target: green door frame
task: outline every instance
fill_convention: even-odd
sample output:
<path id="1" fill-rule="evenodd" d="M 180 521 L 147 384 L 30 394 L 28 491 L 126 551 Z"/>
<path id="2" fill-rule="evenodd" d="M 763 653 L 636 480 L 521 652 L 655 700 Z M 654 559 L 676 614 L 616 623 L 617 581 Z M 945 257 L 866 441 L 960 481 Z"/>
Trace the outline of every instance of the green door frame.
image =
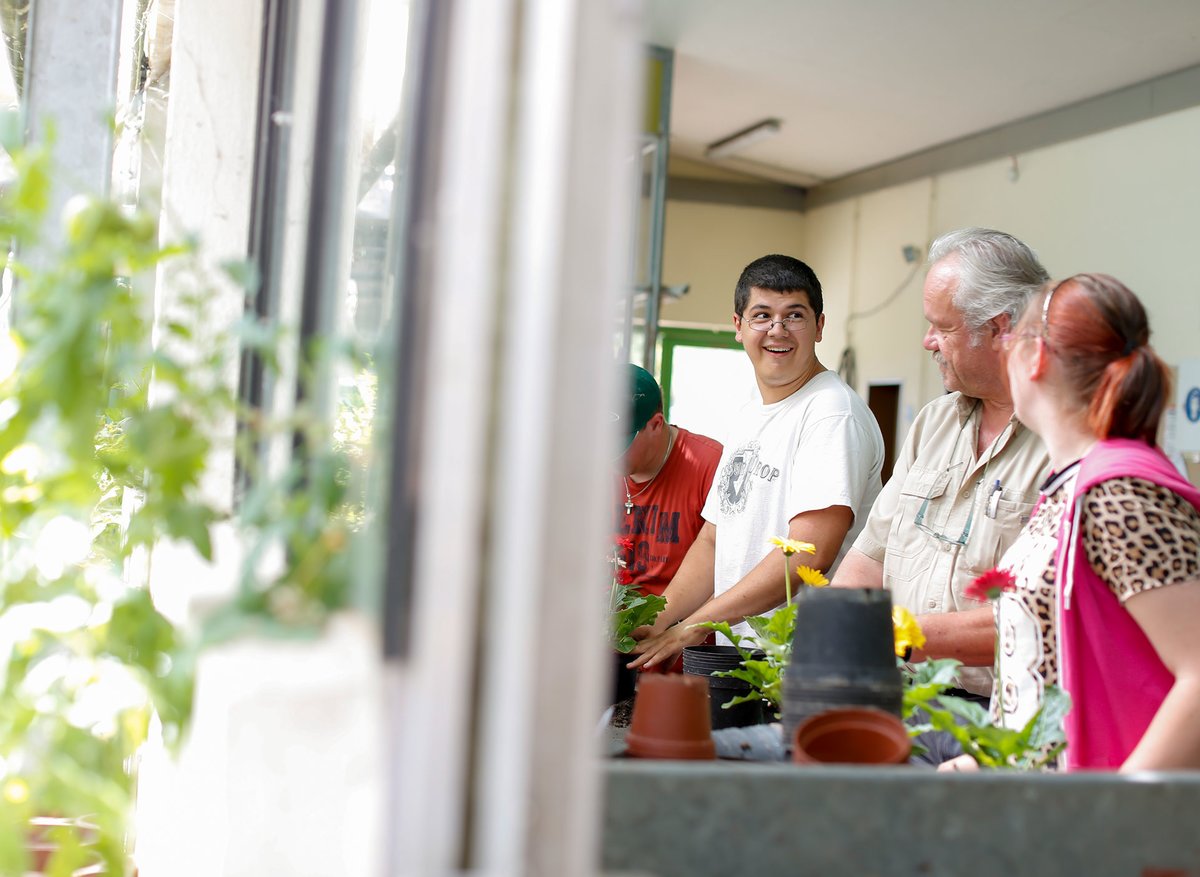
<path id="1" fill-rule="evenodd" d="M 673 370 L 673 358 L 676 347 L 690 347 L 728 349 L 742 349 L 741 343 L 736 340 L 735 333 L 732 329 L 710 329 L 661 327 L 659 331 L 661 358 L 659 381 L 663 396 L 663 414 L 669 416 L 670 406 L 670 389 Z"/>

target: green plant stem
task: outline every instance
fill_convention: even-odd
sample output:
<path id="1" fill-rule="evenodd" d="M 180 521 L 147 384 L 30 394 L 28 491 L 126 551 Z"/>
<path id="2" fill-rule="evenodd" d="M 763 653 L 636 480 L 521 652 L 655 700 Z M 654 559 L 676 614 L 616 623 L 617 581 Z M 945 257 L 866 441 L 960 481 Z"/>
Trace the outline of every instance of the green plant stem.
<path id="1" fill-rule="evenodd" d="M 790 582 L 790 568 L 789 557 L 786 551 L 782 549 L 784 557 L 785 579 L 785 593 L 786 601 L 785 605 L 790 607 L 792 600 L 792 592 Z"/>
<path id="2" fill-rule="evenodd" d="M 1006 725 L 1003 692 L 1004 685 L 1002 677 L 999 672 L 999 631 L 997 628 L 996 640 L 994 652 L 993 670 L 998 712 L 998 721 L 1001 726 Z"/>

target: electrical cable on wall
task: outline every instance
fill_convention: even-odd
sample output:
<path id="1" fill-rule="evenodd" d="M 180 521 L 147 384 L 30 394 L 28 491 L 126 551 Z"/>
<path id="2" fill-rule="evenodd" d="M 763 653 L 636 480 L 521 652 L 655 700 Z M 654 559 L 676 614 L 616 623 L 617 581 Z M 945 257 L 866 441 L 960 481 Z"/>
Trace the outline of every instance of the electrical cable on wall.
<path id="1" fill-rule="evenodd" d="M 849 314 L 846 319 L 848 345 L 842 352 L 838 368 L 838 375 L 850 386 L 855 388 L 857 377 L 856 355 L 853 348 L 851 326 L 854 320 L 867 318 L 881 312 L 893 303 L 910 284 L 920 267 L 918 247 L 907 245 L 902 248 L 902 253 L 906 262 L 912 266 L 908 275 L 882 302 L 866 310 Z"/>
<path id="2" fill-rule="evenodd" d="M 857 368 L 854 350 L 851 346 L 847 346 L 842 352 L 838 367 L 838 373 L 845 383 L 851 387 L 854 388 L 857 380 Z"/>

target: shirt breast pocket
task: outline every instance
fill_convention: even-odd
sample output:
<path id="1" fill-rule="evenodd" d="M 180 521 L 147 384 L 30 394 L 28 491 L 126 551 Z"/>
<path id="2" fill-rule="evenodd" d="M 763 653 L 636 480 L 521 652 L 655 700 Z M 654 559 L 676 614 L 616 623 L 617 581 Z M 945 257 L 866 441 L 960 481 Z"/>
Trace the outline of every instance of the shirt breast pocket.
<path id="1" fill-rule="evenodd" d="M 946 493 L 951 480 L 951 472 L 943 468 L 928 468 L 914 465 L 907 472 L 900 491 L 899 507 L 893 519 L 888 546 L 913 545 L 917 550 L 919 541 L 904 537 L 915 524 L 917 517 L 922 514 L 922 507 L 926 518 L 932 518 Z"/>
<path id="2" fill-rule="evenodd" d="M 1021 493 L 1005 489 L 994 502 L 994 507 L 988 508 L 988 497 L 979 497 L 980 506 L 976 510 L 974 530 L 964 549 L 963 563 L 970 575 L 975 576 L 994 568 L 1029 519 L 1035 502 Z"/>

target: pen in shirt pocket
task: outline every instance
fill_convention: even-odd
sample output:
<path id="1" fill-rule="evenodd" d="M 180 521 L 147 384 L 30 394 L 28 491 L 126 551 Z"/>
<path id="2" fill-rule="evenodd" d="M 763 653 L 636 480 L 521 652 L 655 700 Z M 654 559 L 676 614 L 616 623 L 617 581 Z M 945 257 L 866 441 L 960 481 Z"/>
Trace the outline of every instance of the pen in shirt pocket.
<path id="1" fill-rule="evenodd" d="M 999 478 L 993 483 L 988 496 L 985 511 L 986 516 L 993 519 L 997 517 L 998 510 L 1003 488 Z"/>

